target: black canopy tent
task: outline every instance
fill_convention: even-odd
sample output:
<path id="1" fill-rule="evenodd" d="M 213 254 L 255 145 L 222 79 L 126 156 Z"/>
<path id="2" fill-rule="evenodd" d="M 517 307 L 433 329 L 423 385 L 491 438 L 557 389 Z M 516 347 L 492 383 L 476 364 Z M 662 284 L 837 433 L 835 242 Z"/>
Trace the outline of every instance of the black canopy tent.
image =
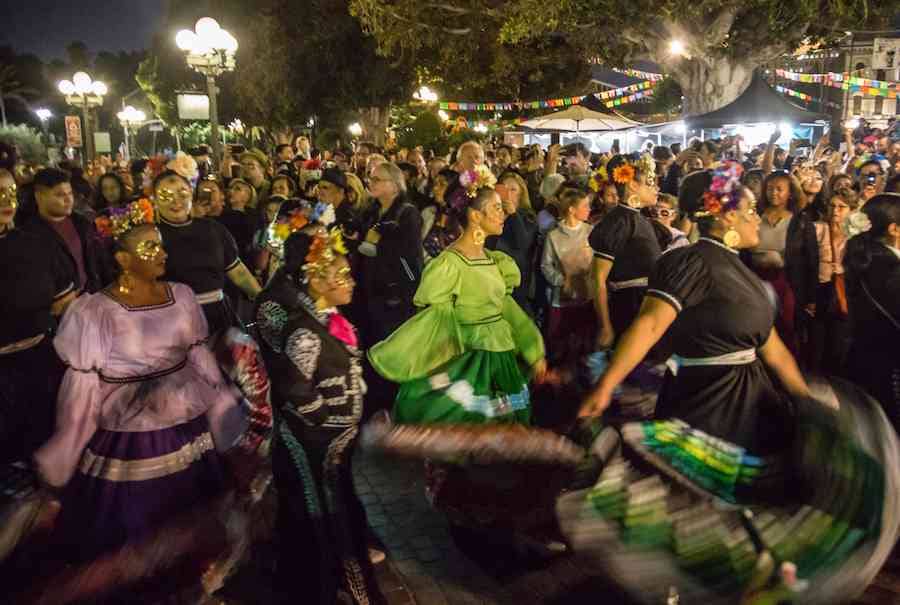
<path id="1" fill-rule="evenodd" d="M 727 125 L 770 123 L 813 124 L 820 121 L 827 121 L 830 116 L 805 109 L 790 102 L 770 87 L 757 70 L 753 75 L 750 85 L 736 100 L 720 108 L 705 114 L 684 118 L 688 128 L 717 129 Z"/>

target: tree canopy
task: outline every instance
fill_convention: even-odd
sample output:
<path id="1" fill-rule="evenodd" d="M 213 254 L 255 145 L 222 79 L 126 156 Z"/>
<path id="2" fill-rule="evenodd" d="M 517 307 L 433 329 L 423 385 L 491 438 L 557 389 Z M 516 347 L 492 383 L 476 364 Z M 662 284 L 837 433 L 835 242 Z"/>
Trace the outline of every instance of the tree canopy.
<path id="1" fill-rule="evenodd" d="M 626 66 L 628 61 L 646 57 L 662 65 L 685 92 L 685 113 L 710 111 L 734 99 L 749 83 L 754 68 L 808 41 L 828 41 L 844 35 L 845 31 L 883 20 L 889 11 L 888 4 L 877 0 L 631 0 L 625 3 L 618 0 L 442 0 L 351 0 L 351 9 L 378 41 L 380 50 L 388 55 L 407 54 L 425 58 L 443 48 L 470 49 L 467 53 L 441 55 L 441 61 L 468 62 L 474 53 L 497 53 L 501 49 L 519 49 L 541 42 L 562 45 L 581 61 L 598 60 L 610 66 Z M 675 55 L 671 52 L 672 39 L 683 43 L 684 53 Z"/>

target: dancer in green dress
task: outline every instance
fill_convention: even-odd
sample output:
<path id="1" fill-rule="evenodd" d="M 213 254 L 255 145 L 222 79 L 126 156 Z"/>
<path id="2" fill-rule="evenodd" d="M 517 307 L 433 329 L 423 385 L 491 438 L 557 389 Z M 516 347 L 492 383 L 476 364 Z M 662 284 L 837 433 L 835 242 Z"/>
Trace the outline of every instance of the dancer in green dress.
<path id="1" fill-rule="evenodd" d="M 435 507 L 446 512 L 455 525 L 493 530 L 514 530 L 516 546 L 522 535 L 552 517 L 552 504 L 560 486 L 545 471 L 522 463 L 522 458 L 502 469 L 484 463 L 471 451 L 478 440 L 473 436 L 486 425 L 530 425 L 529 379 L 541 382 L 547 374 L 543 340 L 537 327 L 510 295 L 521 279 L 515 261 L 503 253 L 484 249 L 485 237 L 502 233 L 505 216 L 489 170 L 462 172 L 458 187 L 448 195 L 448 205 L 464 229 L 463 235 L 427 265 L 414 300 L 419 312 L 367 353 L 375 370 L 388 379 L 401 384 L 394 406 L 393 421 L 406 425 L 425 425 L 422 430 L 432 436 L 446 428 L 446 449 L 455 452 L 450 465 L 447 459 L 426 461 L 426 493 Z M 542 540 L 539 545 L 555 553 L 566 549 L 560 542 Z M 522 442 L 539 433 L 522 429 Z M 465 428 L 458 425 L 471 426 L 471 439 L 465 437 Z"/>
<path id="2" fill-rule="evenodd" d="M 502 233 L 504 214 L 500 199 L 492 187 L 491 178 L 474 172 L 461 174 L 459 187 L 453 192 L 451 206 L 464 226 L 464 234 L 427 266 L 414 300 L 418 313 L 368 352 L 373 366 L 382 376 L 401 385 L 394 407 L 394 421 L 403 424 L 513 422 L 528 424 L 530 420 L 528 374 L 543 375 L 545 369 L 543 340 L 538 329 L 509 294 L 520 282 L 520 273 L 514 261 L 504 253 L 484 249 L 485 237 Z"/>

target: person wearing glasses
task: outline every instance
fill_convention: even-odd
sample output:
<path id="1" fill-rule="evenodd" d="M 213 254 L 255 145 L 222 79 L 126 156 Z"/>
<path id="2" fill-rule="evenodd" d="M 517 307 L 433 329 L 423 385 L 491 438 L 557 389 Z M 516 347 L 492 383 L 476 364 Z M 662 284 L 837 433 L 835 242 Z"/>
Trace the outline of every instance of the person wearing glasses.
<path id="1" fill-rule="evenodd" d="M 210 327 L 209 332 L 213 337 L 232 324 L 232 314 L 228 308 L 223 291 L 226 277 L 252 301 L 259 292 L 260 287 L 256 279 L 240 258 L 235 240 L 221 223 L 207 218 L 193 218 L 191 213 L 193 198 L 190 182 L 174 171 L 165 171 L 156 178 L 153 184 L 154 197 L 159 213 L 159 230 L 165 243 L 168 255 L 164 279 L 186 284 L 193 289 L 203 310 Z"/>

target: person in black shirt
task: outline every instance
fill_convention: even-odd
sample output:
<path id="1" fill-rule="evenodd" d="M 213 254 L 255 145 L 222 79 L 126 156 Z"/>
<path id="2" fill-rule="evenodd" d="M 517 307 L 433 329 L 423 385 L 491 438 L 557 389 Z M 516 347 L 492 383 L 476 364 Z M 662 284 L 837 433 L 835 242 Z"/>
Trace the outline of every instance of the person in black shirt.
<path id="1" fill-rule="evenodd" d="M 594 253 L 593 273 L 595 277 L 594 301 L 600 327 L 597 344 L 599 350 L 608 350 L 637 315 L 653 268 L 661 253 L 658 237 L 649 219 L 641 215 L 640 208 L 657 204 L 657 190 L 654 160 L 648 155 L 637 158 L 619 155 L 612 158 L 607 165 L 607 173 L 617 188 L 620 201 L 592 231 L 588 241 Z"/>
<path id="2" fill-rule="evenodd" d="M 93 221 L 73 212 L 74 200 L 69 174 L 58 169 L 48 168 L 38 172 L 34 180 L 35 196 L 38 212 L 23 224 L 23 229 L 41 238 L 45 245 L 54 245 L 64 254 L 68 261 L 70 279 L 78 290 L 95 293 L 113 280 L 113 262 L 106 249 L 99 240 Z"/>
<path id="3" fill-rule="evenodd" d="M 38 236 L 15 227 L 14 221 L 17 207 L 17 191 L 13 175 L 8 171 L 0 168 L 0 261 L 4 269 L 0 273 L 0 290 L 6 294 L 0 298 L 0 381 L 0 463 L 25 459 L 52 434 L 56 396 L 64 369 L 52 346 L 51 331 L 55 324 L 54 317 L 60 316 L 76 294 L 76 288 L 68 261 L 57 246 L 49 246 Z"/>
<path id="4" fill-rule="evenodd" d="M 192 196 L 190 182 L 174 171 L 164 171 L 153 182 L 153 190 L 159 213 L 159 227 L 168 255 L 164 279 L 184 283 L 192 288 L 202 306 L 210 327 L 210 334 L 215 335 L 233 323 L 223 292 L 226 277 L 252 301 L 261 289 L 258 282 L 240 259 L 236 243 L 225 227 L 210 218 L 191 219 Z"/>

